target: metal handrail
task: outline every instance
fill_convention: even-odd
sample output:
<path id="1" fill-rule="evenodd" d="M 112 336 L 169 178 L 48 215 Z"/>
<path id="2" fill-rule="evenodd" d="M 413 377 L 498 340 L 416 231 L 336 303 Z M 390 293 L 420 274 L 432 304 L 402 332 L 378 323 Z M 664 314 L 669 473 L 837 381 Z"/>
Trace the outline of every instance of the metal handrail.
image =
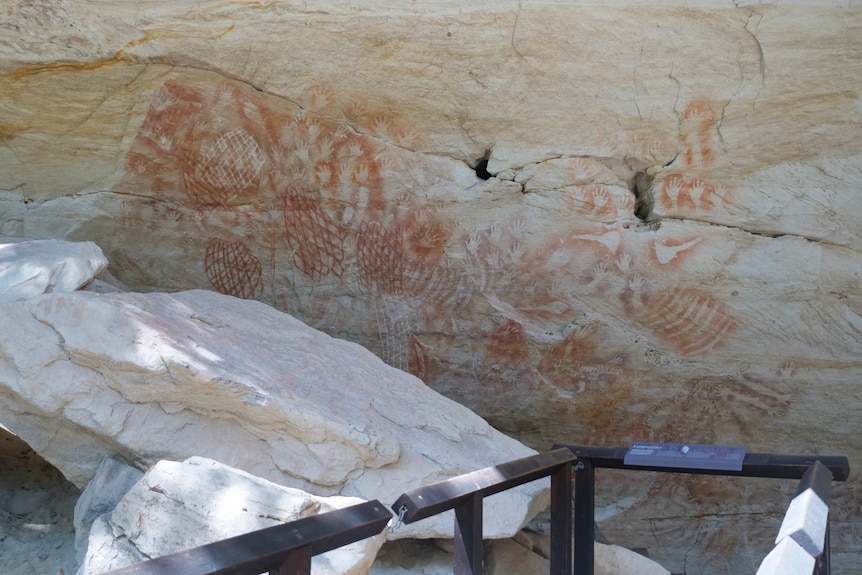
<path id="1" fill-rule="evenodd" d="M 569 445 L 559 445 L 551 451 L 485 468 L 403 493 L 392 506 L 401 521 L 411 523 L 453 509 L 455 517 L 454 541 L 455 545 L 454 574 L 459 575 L 478 575 L 482 573 L 482 530 L 483 498 L 547 476 L 551 477 L 551 541 L 550 574 L 555 575 L 594 575 L 595 506 L 595 468 L 605 468 L 712 475 L 801 479 L 800 490 L 816 482 L 818 496 L 825 501 L 831 481 L 845 481 L 849 474 L 849 462 L 845 456 L 801 456 L 766 454 L 746 454 L 739 470 L 704 469 L 695 467 L 669 467 L 662 465 L 625 465 L 626 449 Z M 102 575 L 162 575 L 170 572 L 188 575 L 255 575 L 267 571 L 275 575 L 310 575 L 312 556 L 379 534 L 393 516 L 378 500 L 372 501 L 257 531 L 117 569 Z M 829 574 L 829 532 L 827 520 L 823 550 L 814 570 L 815 575 Z M 574 522 L 572 513 L 574 489 Z"/>
<path id="2" fill-rule="evenodd" d="M 815 461 L 819 461 L 830 470 L 835 481 L 846 481 L 849 475 L 849 462 L 847 456 L 769 454 L 765 453 L 746 453 L 742 463 L 742 469 L 738 471 L 717 469 L 705 469 L 701 467 L 676 467 L 628 465 L 624 462 L 628 447 L 605 447 L 574 445 L 555 445 L 554 449 L 567 448 L 581 459 L 587 459 L 597 468 L 656 471 L 691 474 L 753 477 L 783 479 L 800 479 Z"/>
<path id="3" fill-rule="evenodd" d="M 749 453 L 744 456 L 741 470 L 704 469 L 695 467 L 669 467 L 658 465 L 627 465 L 624 460 L 628 449 L 573 445 L 555 445 L 554 449 L 567 448 L 579 458 L 575 474 L 574 517 L 574 568 L 578 575 L 594 575 L 595 505 L 595 468 L 601 468 L 693 474 L 789 479 L 801 479 L 811 466 L 818 461 L 830 471 L 834 481 L 845 481 L 849 475 L 849 462 L 846 456 L 790 455 Z M 817 575 L 829 574 L 828 529 L 824 559 L 818 563 Z"/>
<path id="4" fill-rule="evenodd" d="M 367 502 L 241 535 L 113 570 L 102 575 L 162 575 L 171 574 L 194 575 L 256 575 L 266 572 L 282 575 L 311 575 L 311 557 L 379 534 L 393 517 L 388 509 L 375 499 Z"/>
<path id="5" fill-rule="evenodd" d="M 567 449 L 557 449 L 473 472 L 412 490 L 401 495 L 392 506 L 404 523 L 411 523 L 453 509 L 455 513 L 455 545 L 454 574 L 459 575 L 478 575 L 482 573 L 482 498 L 546 476 L 551 476 L 551 546 L 550 571 L 552 575 L 570 575 L 572 567 L 572 464 L 578 459 Z"/>

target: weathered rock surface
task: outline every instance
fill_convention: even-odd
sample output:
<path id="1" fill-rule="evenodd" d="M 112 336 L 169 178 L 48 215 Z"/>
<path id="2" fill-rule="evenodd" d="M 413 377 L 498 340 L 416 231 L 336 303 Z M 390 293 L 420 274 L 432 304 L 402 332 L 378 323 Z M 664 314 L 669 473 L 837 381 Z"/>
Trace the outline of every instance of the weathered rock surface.
<path id="1" fill-rule="evenodd" d="M 648 575 L 670 575 L 669 571 L 654 561 L 630 550 L 616 545 L 610 545 L 595 543 L 594 553 L 595 559 L 595 575 L 631 574 Z"/>
<path id="2" fill-rule="evenodd" d="M 442 548 L 433 540 L 405 539 L 385 543 L 382 547 L 375 562 L 372 566 L 369 575 L 450 575 L 453 571 L 453 557 L 452 553 Z"/>
<path id="3" fill-rule="evenodd" d="M 205 288 L 264 301 L 328 333 L 358 342 L 539 449 L 559 441 L 626 445 L 635 439 L 745 444 L 753 451 L 847 453 L 855 469 L 862 461 L 856 414 L 860 405 L 862 222 L 862 5 L 835 0 L 783 3 L 657 1 L 485 2 L 468 6 L 454 1 L 401 5 L 375 0 L 357 6 L 319 1 L 312 10 L 286 3 L 134 3 L 66 0 L 44 6 L 22 1 L 9 3 L 0 49 L 0 234 L 97 241 L 111 260 L 113 274 L 137 291 Z M 731 573 L 754 571 L 786 502 L 745 483 L 715 501 L 710 482 L 623 477 L 608 490 L 602 530 L 613 540 L 644 549 L 674 572 Z M 862 552 L 862 491 L 856 475 L 834 494 L 836 569 L 859 574 L 862 568 L 845 558 Z M 489 179 L 483 181 L 470 169 L 485 157 Z"/>
<path id="4" fill-rule="evenodd" d="M 442 546 L 423 540 L 401 540 L 384 545 L 369 575 L 450 575 L 453 571 L 453 554 Z M 533 548 L 521 543 L 529 543 L 531 538 L 522 531 L 517 540 L 503 539 L 485 543 L 483 550 L 485 558 L 484 568 L 487 575 L 543 575 L 549 573 L 550 565 L 547 550 L 542 544 Z M 668 571 L 650 559 L 618 546 L 595 543 L 595 575 L 669 575 Z"/>
<path id="5" fill-rule="evenodd" d="M 504 539 L 491 543 L 492 548 L 486 568 L 487 575 L 510 575 L 543 574 L 549 572 L 550 562 L 548 558 L 537 553 L 512 539 Z M 632 551 L 618 546 L 595 543 L 594 550 L 595 564 L 594 562 L 595 575 L 669 575 L 671 573 L 655 562 Z"/>
<path id="6" fill-rule="evenodd" d="M 114 457 L 106 457 L 100 464 L 96 470 L 93 477 L 84 489 L 74 508 L 75 546 L 78 564 L 82 563 L 87 551 L 90 532 L 93 523 L 103 515 L 110 513 L 135 484 L 142 478 L 144 472 Z"/>
<path id="7" fill-rule="evenodd" d="M 108 261 L 98 246 L 92 242 L 69 242 L 54 240 L 40 240 L 9 243 L 0 243 L 0 303 L 33 297 L 41 294 L 74 291 L 88 286 L 108 265 Z"/>
<path id="8" fill-rule="evenodd" d="M 123 566 L 303 518 L 361 503 L 361 499 L 349 497 L 316 497 L 302 491 L 281 486 L 211 460 L 194 457 L 183 462 L 159 461 L 123 496 L 111 513 L 100 516 L 93 526 L 86 556 L 77 575 L 97 575 Z M 316 575 L 365 575 L 386 537 L 382 534 L 343 547 L 313 558 L 312 572 Z"/>
<path id="9" fill-rule="evenodd" d="M 172 294 L 95 294 L 84 292 L 50 295 L 4 305 L 0 314 L 0 357 L 9 359 L 0 363 L 0 419 L 80 487 L 90 481 L 104 457 L 116 454 L 146 466 L 162 459 L 178 460 L 196 455 L 212 458 L 266 479 L 319 494 L 340 494 L 391 503 L 404 491 L 445 478 L 528 455 L 535 452 L 497 431 L 469 410 L 437 394 L 414 377 L 390 367 L 356 344 L 331 338 L 266 305 L 211 292 L 195 291 Z M 487 499 L 485 533 L 490 537 L 511 536 L 548 502 L 546 479 Z M 393 537 L 452 535 L 452 517 L 440 516 L 400 528 Z"/>

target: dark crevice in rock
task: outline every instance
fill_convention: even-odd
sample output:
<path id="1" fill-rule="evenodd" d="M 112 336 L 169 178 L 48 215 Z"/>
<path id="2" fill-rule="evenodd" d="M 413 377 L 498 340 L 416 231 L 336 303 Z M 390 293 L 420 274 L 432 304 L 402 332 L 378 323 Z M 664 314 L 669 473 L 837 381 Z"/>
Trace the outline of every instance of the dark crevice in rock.
<path id="1" fill-rule="evenodd" d="M 650 192 L 653 178 L 647 171 L 637 171 L 630 182 L 629 187 L 635 198 L 635 216 L 642 221 L 648 221 L 653 210 L 653 198 Z"/>
<path id="2" fill-rule="evenodd" d="M 491 152 L 490 150 L 486 150 L 485 154 L 480 158 L 476 162 L 473 167 L 477 177 L 483 180 L 487 180 L 494 176 L 487 170 Z"/>

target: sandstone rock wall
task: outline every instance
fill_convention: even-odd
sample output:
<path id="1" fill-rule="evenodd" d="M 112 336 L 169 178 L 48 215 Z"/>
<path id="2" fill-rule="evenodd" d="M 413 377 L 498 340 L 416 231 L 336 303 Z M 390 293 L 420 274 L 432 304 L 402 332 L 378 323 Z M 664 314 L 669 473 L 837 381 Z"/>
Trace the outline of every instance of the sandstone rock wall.
<path id="1" fill-rule="evenodd" d="M 751 451 L 847 453 L 856 467 L 862 315 L 859 188 L 862 181 L 862 6 L 857 2 L 575 2 L 389 3 L 379 0 L 358 4 L 238 3 L 10 2 L 0 31 L 0 234 L 95 241 L 108 254 L 113 274 L 136 290 L 204 288 L 263 301 L 329 333 L 353 339 L 540 449 L 555 441 L 624 445 L 635 439 L 746 444 Z M 603 532 L 650 551 L 674 572 L 752 571 L 760 557 L 753 551 L 717 561 L 735 549 L 766 549 L 788 498 L 748 484 L 723 483 L 715 500 L 710 482 L 627 479 L 609 493 Z M 833 538 L 839 562 L 860 550 L 858 480 L 836 489 Z M 694 526 L 678 517 L 705 509 L 712 519 Z"/>

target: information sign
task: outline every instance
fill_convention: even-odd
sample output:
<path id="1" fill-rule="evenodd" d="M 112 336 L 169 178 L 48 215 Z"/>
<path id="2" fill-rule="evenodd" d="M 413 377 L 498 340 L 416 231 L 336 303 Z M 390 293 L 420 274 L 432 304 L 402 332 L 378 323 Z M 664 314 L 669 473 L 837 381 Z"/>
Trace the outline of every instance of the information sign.
<path id="1" fill-rule="evenodd" d="M 742 446 L 636 442 L 631 444 L 624 458 L 624 464 L 629 465 L 718 470 L 741 471 L 747 448 Z"/>

